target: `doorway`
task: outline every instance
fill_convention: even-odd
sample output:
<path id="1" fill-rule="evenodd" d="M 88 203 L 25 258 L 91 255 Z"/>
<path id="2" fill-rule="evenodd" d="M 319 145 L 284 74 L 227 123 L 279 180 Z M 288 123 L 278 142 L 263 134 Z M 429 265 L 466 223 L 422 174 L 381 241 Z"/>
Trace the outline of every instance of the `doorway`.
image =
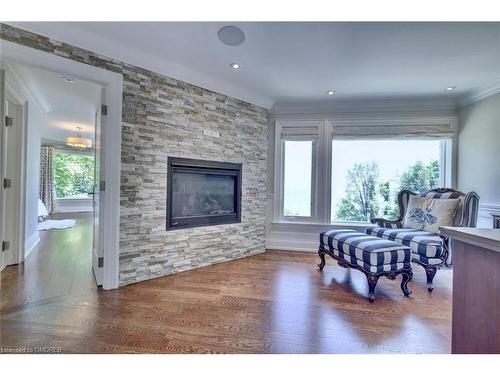
<path id="1" fill-rule="evenodd" d="M 22 264 L 37 239 L 29 235 L 38 224 L 28 212 L 33 212 L 33 195 L 31 191 L 39 185 L 30 172 L 29 153 L 40 152 L 42 144 L 42 136 L 38 147 L 31 142 L 29 123 L 28 119 L 33 119 L 33 111 L 40 109 L 50 113 L 50 102 L 43 100 L 43 96 L 30 93 L 29 85 L 14 85 L 20 74 L 6 74 L 4 66 L 20 65 L 32 69 L 46 70 L 46 74 L 56 75 L 61 81 L 66 79 L 86 82 L 97 87 L 100 94 L 93 116 L 92 127 L 93 142 L 91 155 L 98 168 L 93 168 L 92 191 L 88 187 L 82 193 L 90 193 L 86 198 L 78 197 L 73 201 L 69 202 L 62 199 L 54 204 L 53 214 L 61 214 L 56 211 L 80 211 L 82 204 L 90 204 L 91 235 L 92 261 L 95 277 L 98 285 L 102 283 L 104 289 L 115 289 L 118 285 L 118 248 L 120 143 L 115 140 L 121 138 L 121 113 L 122 79 L 121 75 L 7 42 L 2 41 L 3 54 L 2 59 L 1 103 L 6 105 L 2 105 L 2 118 L 14 122 L 14 116 L 7 116 L 6 111 L 15 110 L 14 104 L 21 106 L 21 142 L 12 144 L 14 148 L 22 154 L 21 159 L 14 157 L 15 162 L 21 165 L 19 183 L 20 198 L 13 203 L 19 213 L 19 218 L 6 215 L 8 208 L 6 192 L 10 187 L 4 189 L 2 184 L 0 204 L 0 232 L 2 243 L 9 242 L 6 251 L 2 251 L 1 265 L 16 263 Z M 54 141 L 54 137 L 43 137 L 44 146 L 63 149 L 69 147 L 76 153 L 81 152 L 80 147 L 73 147 L 65 142 L 67 137 L 78 137 L 77 121 L 72 123 L 73 129 L 66 127 L 59 121 L 58 131 L 66 131 L 66 135 L 52 144 L 46 141 Z M 0 157 L 2 178 L 6 177 L 8 160 L 7 149 L 3 147 Z M 18 222 L 19 245 L 9 241 L 15 231 L 8 227 L 7 221 Z M 1 139 L 2 145 L 10 141 L 11 135 L 5 129 L 11 130 L 6 126 L 2 126 Z M 7 101 L 11 91 L 18 91 L 18 102 L 11 105 Z M 84 130 L 81 138 L 89 138 L 89 133 Z M 70 216 L 75 212 L 65 212 Z M 18 86 L 20 90 L 11 90 Z M 83 182 L 80 177 L 80 189 Z"/>
<path id="2" fill-rule="evenodd" d="M 56 273 L 62 268 L 76 269 L 76 265 L 85 272 L 85 263 L 88 263 L 86 273 L 92 269 L 97 285 L 102 285 L 102 262 L 103 256 L 102 241 L 99 243 L 100 208 L 104 207 L 100 201 L 100 172 L 104 169 L 101 165 L 100 148 L 101 123 L 105 123 L 105 115 L 101 110 L 105 97 L 105 89 L 98 84 L 49 71 L 12 62 L 2 62 L 2 68 L 6 84 L 4 105 L 7 122 L 3 140 L 5 149 L 5 181 L 3 193 L 5 200 L 3 245 L 4 249 L 3 266 L 14 265 L 27 261 L 30 254 L 48 246 L 63 246 L 55 238 L 61 238 L 74 243 L 73 256 L 67 258 L 68 249 L 62 250 L 58 248 L 45 249 L 45 257 L 61 258 L 50 263 L 44 262 L 43 272 Z M 83 228 L 91 231 L 87 235 Z M 51 231 L 66 232 L 56 234 Z"/>

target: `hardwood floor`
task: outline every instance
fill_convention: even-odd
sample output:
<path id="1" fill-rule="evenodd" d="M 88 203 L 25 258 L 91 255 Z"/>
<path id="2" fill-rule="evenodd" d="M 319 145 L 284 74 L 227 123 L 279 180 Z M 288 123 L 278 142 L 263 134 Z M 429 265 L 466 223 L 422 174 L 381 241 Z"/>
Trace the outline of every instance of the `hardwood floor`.
<path id="1" fill-rule="evenodd" d="M 414 280 L 409 284 L 414 293 L 408 298 L 404 298 L 399 288 L 399 282 L 381 278 L 376 289 L 377 299 L 373 304 L 368 301 L 366 277 L 358 271 L 342 269 L 330 258 L 323 272 L 317 271 L 318 256 L 314 253 L 304 253 L 277 251 L 151 280 L 110 291 L 95 288 L 91 267 L 91 219 L 89 215 L 77 217 L 78 225 L 69 230 L 44 233 L 42 242 L 22 267 L 9 267 L 2 272 L 0 346 L 5 348 L 49 346 L 61 348 L 64 353 L 305 353 L 449 353 L 451 344 L 451 270 L 440 270 L 435 278 L 435 291 L 427 293 L 424 270 L 414 265 Z"/>

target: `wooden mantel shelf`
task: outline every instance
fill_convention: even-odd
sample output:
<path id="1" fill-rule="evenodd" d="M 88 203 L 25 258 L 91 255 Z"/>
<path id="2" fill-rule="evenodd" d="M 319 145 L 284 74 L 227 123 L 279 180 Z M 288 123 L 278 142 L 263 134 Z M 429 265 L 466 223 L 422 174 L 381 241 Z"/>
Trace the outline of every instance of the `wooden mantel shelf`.
<path id="1" fill-rule="evenodd" d="M 499 252 L 500 254 L 500 229 L 482 228 L 473 228 L 451 227 L 440 227 L 440 235 L 442 235 L 459 241 L 477 246 L 494 251 Z"/>

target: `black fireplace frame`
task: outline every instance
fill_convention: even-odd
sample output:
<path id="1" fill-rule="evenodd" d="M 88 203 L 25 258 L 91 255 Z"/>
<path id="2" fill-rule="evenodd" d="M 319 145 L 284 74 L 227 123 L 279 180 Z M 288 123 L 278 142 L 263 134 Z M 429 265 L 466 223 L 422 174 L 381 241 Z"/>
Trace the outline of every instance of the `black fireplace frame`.
<path id="1" fill-rule="evenodd" d="M 166 231 L 173 230 L 233 223 L 241 223 L 241 206 L 242 184 L 242 164 L 216 161 L 203 160 L 174 157 L 167 157 L 167 196 Z M 236 176 L 235 191 L 234 197 L 235 201 L 235 213 L 185 218 L 187 219 L 176 219 L 175 223 L 172 222 L 172 196 L 173 192 L 172 185 L 172 176 L 175 170 L 187 170 L 191 173 L 207 173 L 222 174 Z"/>

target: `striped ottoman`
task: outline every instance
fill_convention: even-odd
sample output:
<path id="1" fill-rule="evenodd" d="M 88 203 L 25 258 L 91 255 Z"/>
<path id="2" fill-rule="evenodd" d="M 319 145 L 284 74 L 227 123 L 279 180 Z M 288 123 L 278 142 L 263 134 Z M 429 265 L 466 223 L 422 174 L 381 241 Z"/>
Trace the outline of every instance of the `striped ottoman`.
<path id="1" fill-rule="evenodd" d="M 333 258 L 337 260 L 339 265 L 343 267 L 357 269 L 363 272 L 367 277 L 369 289 L 369 297 L 372 302 L 376 299 L 374 293 L 379 276 L 385 276 L 393 281 L 397 275 L 402 274 L 401 288 L 405 296 L 409 296 L 411 293 L 407 286 L 408 282 L 412 277 L 411 262 L 411 251 L 409 247 L 387 240 L 348 229 L 340 229 L 338 230 L 331 230 L 320 233 L 320 244 L 318 252 L 321 262 L 318 266 L 321 271 L 325 265 L 325 254 L 329 255 Z"/>

